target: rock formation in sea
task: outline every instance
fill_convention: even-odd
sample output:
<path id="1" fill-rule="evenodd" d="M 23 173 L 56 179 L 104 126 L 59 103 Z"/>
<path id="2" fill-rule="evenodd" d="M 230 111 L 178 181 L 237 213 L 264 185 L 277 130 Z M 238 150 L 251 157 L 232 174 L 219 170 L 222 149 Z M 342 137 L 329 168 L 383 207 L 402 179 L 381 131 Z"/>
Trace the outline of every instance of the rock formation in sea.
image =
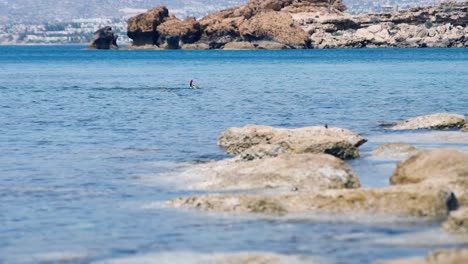
<path id="1" fill-rule="evenodd" d="M 439 130 L 455 128 L 462 128 L 465 123 L 465 118 L 463 115 L 446 113 L 437 113 L 433 114 L 421 116 L 411 118 L 397 123 L 390 129 L 397 130 L 404 130 L 427 129 L 437 129 Z"/>
<path id="2" fill-rule="evenodd" d="M 251 160 L 264 157 L 273 156 L 283 153 L 291 153 L 295 154 L 304 153 L 324 153 L 332 155 L 342 159 L 351 159 L 359 157 L 358 147 L 368 141 L 354 132 L 342 128 L 317 126 L 294 129 L 276 128 L 268 126 L 253 125 L 249 125 L 241 128 L 231 128 L 223 132 L 218 140 L 218 145 L 226 149 L 227 154 L 238 155 L 239 158 L 245 160 Z"/>
<path id="3" fill-rule="evenodd" d="M 399 47 L 468 47 L 468 29 L 466 25 L 468 21 L 468 3 L 453 4 L 434 7 L 414 8 L 410 10 L 390 13 L 351 16 L 345 13 L 346 8 L 340 0 L 251 0 L 244 5 L 216 12 L 198 20 L 191 17 L 181 20 L 170 14 L 167 8 L 163 6 L 157 7 L 129 19 L 128 28 L 128 35 L 133 41 L 133 48 L 148 47 L 171 49 L 257 49 L 348 48 Z"/>
<path id="4" fill-rule="evenodd" d="M 118 35 L 113 32 L 111 27 L 110 26 L 106 26 L 106 27 L 100 29 L 95 32 L 88 46 L 89 49 L 117 49 L 118 47 L 117 43 Z"/>

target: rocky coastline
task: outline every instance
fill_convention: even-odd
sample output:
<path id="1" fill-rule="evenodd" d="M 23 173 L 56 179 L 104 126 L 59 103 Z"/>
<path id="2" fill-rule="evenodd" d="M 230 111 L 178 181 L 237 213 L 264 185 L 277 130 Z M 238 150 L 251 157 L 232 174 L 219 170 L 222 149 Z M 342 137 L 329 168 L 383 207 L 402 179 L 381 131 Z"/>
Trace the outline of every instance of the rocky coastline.
<path id="1" fill-rule="evenodd" d="M 128 35 L 133 41 L 130 49 L 232 49 L 236 50 L 249 49 L 296 49 L 319 48 L 417 48 L 428 47 L 439 48 L 454 47 L 461 48 L 468 47 L 468 2 L 430 7 L 415 8 L 399 12 L 359 15 L 353 16 L 345 13 L 346 7 L 340 0 L 331 1 L 321 0 L 304 0 L 300 1 L 290 0 L 251 0 L 244 5 L 216 12 L 198 20 L 191 17 L 181 20 L 170 14 L 165 6 L 156 7 L 129 19 L 128 24 Z"/>
<path id="2" fill-rule="evenodd" d="M 391 222 L 397 219 L 417 219 L 442 223 L 438 232 L 465 241 L 468 233 L 468 154 L 454 149 L 420 149 L 411 145 L 394 142 L 379 146 L 371 153 L 377 157 L 401 158 L 389 180 L 389 186 L 377 188 L 362 187 L 358 176 L 342 159 L 359 158 L 358 148 L 368 140 L 349 130 L 329 126 L 292 129 L 277 128 L 266 126 L 251 125 L 249 126 L 226 129 L 216 143 L 234 158 L 194 165 L 182 173 L 194 180 L 189 189 L 210 193 L 175 198 L 165 203 L 168 207 L 206 211 L 218 213 L 252 214 L 273 217 L 289 217 L 300 214 L 302 219 L 307 219 L 308 215 L 334 215 L 343 219 L 351 215 L 353 220 L 370 216 L 374 219 L 380 218 Z M 468 121 L 463 115 L 443 113 L 412 118 L 395 123 L 387 128 L 390 134 L 397 130 L 457 130 L 463 134 L 463 127 Z M 467 256 L 465 249 L 430 253 L 426 258 L 406 260 L 397 260 L 383 263 L 463 263 Z M 355 156 L 342 156 L 343 151 L 330 151 L 322 145 L 335 150 L 351 149 Z"/>

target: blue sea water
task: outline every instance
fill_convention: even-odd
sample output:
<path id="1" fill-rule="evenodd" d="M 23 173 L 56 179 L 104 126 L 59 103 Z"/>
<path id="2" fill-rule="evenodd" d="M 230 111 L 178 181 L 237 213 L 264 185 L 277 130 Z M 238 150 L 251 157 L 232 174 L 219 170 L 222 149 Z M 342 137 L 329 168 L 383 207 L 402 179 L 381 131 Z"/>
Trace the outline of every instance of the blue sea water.
<path id="1" fill-rule="evenodd" d="M 216 146 L 216 138 L 226 128 L 248 124 L 262 124 L 285 127 L 297 127 L 326 124 L 351 129 L 367 137 L 377 139 L 400 134 L 387 131 L 377 125 L 382 121 L 390 121 L 437 112 L 452 112 L 468 115 L 468 49 L 404 49 L 245 51 L 89 51 L 80 46 L 0 46 L 0 263 L 33 263 L 45 260 L 40 257 L 62 253 L 67 261 L 82 263 L 151 253 L 188 251 L 201 253 L 259 251 L 329 257 L 341 263 L 371 263 L 375 260 L 425 254 L 435 246 L 391 246 L 372 242 L 373 237 L 386 238 L 434 228 L 438 223 L 382 224 L 247 218 L 235 216 L 224 216 L 147 206 L 191 193 L 162 184 L 145 184 L 140 177 L 170 170 L 172 165 L 225 158 L 223 151 Z M 378 161 L 363 158 L 349 162 L 365 186 L 385 186 L 395 162 Z M 190 78 L 200 85 L 200 90 L 187 90 Z M 370 152 L 377 143 L 371 141 L 362 148 L 363 153 Z M 468 148 L 468 143 L 456 142 L 451 147 Z M 409 134 L 409 138 L 416 138 L 422 134 Z"/>

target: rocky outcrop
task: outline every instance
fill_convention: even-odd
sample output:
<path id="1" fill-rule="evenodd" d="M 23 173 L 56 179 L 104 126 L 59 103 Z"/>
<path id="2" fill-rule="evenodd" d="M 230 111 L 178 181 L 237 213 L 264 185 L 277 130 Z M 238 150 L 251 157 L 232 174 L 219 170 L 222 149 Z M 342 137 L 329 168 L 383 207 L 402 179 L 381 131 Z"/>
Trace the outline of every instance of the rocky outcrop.
<path id="1" fill-rule="evenodd" d="M 463 115 L 454 114 L 446 113 L 438 113 L 434 114 L 415 117 L 410 119 L 399 122 L 394 126 L 390 129 L 397 130 L 404 130 L 427 129 L 441 129 L 460 128 L 465 124 L 465 119 Z"/>
<path id="2" fill-rule="evenodd" d="M 117 43 L 118 35 L 113 32 L 111 26 L 107 26 L 98 30 L 94 33 L 89 45 L 88 46 L 89 49 L 117 49 L 118 47 Z"/>
<path id="3" fill-rule="evenodd" d="M 418 151 L 416 147 L 412 145 L 408 144 L 400 143 L 388 143 L 379 146 L 373 150 L 373 155 L 379 157 L 399 157 L 414 154 Z"/>
<path id="4" fill-rule="evenodd" d="M 200 24 L 193 17 L 189 17 L 184 20 L 179 20 L 173 16 L 169 16 L 162 24 L 157 27 L 157 31 L 159 36 L 156 43 L 159 47 L 167 49 L 180 49 L 184 43 L 193 43 L 197 41 L 200 37 Z"/>
<path id="5" fill-rule="evenodd" d="M 149 10 L 145 13 L 138 15 L 129 19 L 128 21 L 127 36 L 133 40 L 133 46 L 156 45 L 159 38 L 159 34 L 156 28 L 161 24 L 169 17 L 169 13 L 168 9 L 164 6 L 160 6 Z"/>
<path id="6" fill-rule="evenodd" d="M 443 6 L 435 7 L 414 8 L 410 10 L 398 12 L 379 14 L 370 14 L 354 16 L 345 15 L 337 16 L 312 16 L 308 14 L 297 14 L 293 16 L 296 23 L 311 35 L 311 47 L 316 48 L 361 48 L 394 47 L 407 48 L 430 47 L 468 47 L 468 30 L 466 26 L 468 19 L 468 4 L 462 3 L 448 7 Z"/>
<path id="7" fill-rule="evenodd" d="M 431 180 L 438 181 L 453 181 L 467 179 L 468 181 L 468 154 L 451 149 L 439 149 L 441 150 L 422 151 L 412 156 L 408 159 L 398 164 L 396 169 L 390 179 L 391 184 L 405 184 L 418 183 Z"/>
<path id="8" fill-rule="evenodd" d="M 282 155 L 278 157 L 261 159 L 250 161 L 241 161 L 229 160 L 217 161 L 198 165 L 190 170 L 190 175 L 201 175 L 201 181 L 192 186 L 192 188 L 199 189 L 221 190 L 272 189 L 282 188 L 286 190 L 316 190 L 327 189 L 356 188 L 360 186 L 359 181 L 349 167 L 341 160 L 330 155 L 320 154 L 299 154 L 297 155 Z"/>
<path id="9" fill-rule="evenodd" d="M 133 41 L 133 46 L 154 45 L 164 48 L 192 48 L 197 46 L 185 46 L 192 44 L 207 44 L 211 48 L 224 48 L 226 44 L 233 42 L 252 42 L 251 49 L 258 48 L 305 48 L 309 47 L 310 39 L 308 34 L 295 24 L 291 14 L 299 12 L 322 12 L 339 13 L 347 8 L 338 0 L 331 1 L 323 0 L 304 0 L 300 1 L 290 0 L 251 0 L 244 5 L 217 12 L 209 15 L 199 21 L 191 18 L 183 21 L 169 15 L 167 8 L 163 6 L 152 9 L 143 14 L 130 18 L 128 28 L 128 35 Z M 273 43 L 268 45 L 261 45 L 265 42 Z"/>
<path id="10" fill-rule="evenodd" d="M 272 11 L 270 12 L 265 12 L 259 13 L 250 19 L 241 24 L 239 31 L 241 39 L 248 41 L 258 41 L 265 40 L 280 43 L 288 47 L 298 49 L 308 47 L 310 42 L 309 37 L 302 29 L 294 25 L 291 15 L 286 12 L 276 12 Z"/>
<path id="11" fill-rule="evenodd" d="M 351 16 L 342 13 L 346 8 L 340 0 L 331 1 L 323 0 L 251 0 L 244 5 L 213 13 L 198 21 L 192 18 L 181 20 L 169 15 L 167 8 L 159 6 L 129 20 L 128 36 L 133 39 L 133 46 L 154 45 L 164 48 L 186 48 L 193 49 L 198 47 L 216 49 L 268 49 L 291 48 L 365 48 L 388 47 L 468 47 L 468 41 L 468 3 L 462 3 L 420 8 L 390 13 Z"/>
<path id="12" fill-rule="evenodd" d="M 464 207 L 452 212 L 451 212 L 447 220 L 444 222 L 442 226 L 444 230 L 450 233 L 457 235 L 465 236 L 468 235 L 468 207 Z"/>
<path id="13" fill-rule="evenodd" d="M 268 126 L 249 125 L 241 128 L 231 128 L 223 132 L 218 141 L 218 145 L 226 149 L 227 154 L 239 155 L 240 159 L 249 160 L 271 156 L 276 156 L 282 153 L 291 153 L 295 154 L 306 153 L 326 153 L 344 159 L 349 159 L 359 157 L 358 147 L 367 141 L 366 139 L 346 129 L 331 127 L 308 127 L 293 129 L 276 128 Z"/>
<path id="14" fill-rule="evenodd" d="M 425 217 L 438 217 L 445 216 L 456 206 L 456 199 L 450 191 L 430 186 L 423 188 L 416 185 L 409 185 L 405 186 L 394 186 L 378 189 L 369 189 L 365 188 L 353 189 L 327 190 L 316 192 L 295 192 L 288 194 L 267 195 L 237 194 L 233 193 L 201 195 L 178 198 L 168 202 L 169 205 L 178 208 L 186 208 L 220 212 L 255 213 L 281 215 L 299 213 L 338 213 L 367 214 L 386 214 L 398 216 Z"/>
<path id="15" fill-rule="evenodd" d="M 419 152 L 408 159 L 398 164 L 396 169 L 390 179 L 391 184 L 395 185 L 406 184 L 413 184 L 422 183 L 436 186 L 449 188 L 456 195 L 459 205 L 468 205 L 468 154 L 450 149 L 439 149 L 441 150 L 423 151 Z"/>

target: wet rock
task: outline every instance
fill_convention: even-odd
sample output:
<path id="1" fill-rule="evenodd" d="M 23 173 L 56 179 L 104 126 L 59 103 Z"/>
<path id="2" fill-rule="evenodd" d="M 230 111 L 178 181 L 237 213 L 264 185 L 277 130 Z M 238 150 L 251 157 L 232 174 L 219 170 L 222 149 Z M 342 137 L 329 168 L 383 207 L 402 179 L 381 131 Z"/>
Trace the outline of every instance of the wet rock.
<path id="1" fill-rule="evenodd" d="M 397 123 L 392 129 L 397 130 L 402 130 L 425 129 L 438 129 L 461 128 L 464 124 L 465 119 L 463 115 L 444 113 L 437 113 L 435 114 L 421 116 L 402 121 Z"/>
<path id="2" fill-rule="evenodd" d="M 458 205 L 468 205 L 468 154 L 460 152 L 456 150 L 448 149 L 439 149 L 441 150 L 423 151 L 419 152 L 405 161 L 398 164 L 396 169 L 390 179 L 391 184 L 395 185 L 400 184 L 424 183 L 426 185 L 430 185 L 448 188 L 454 193 L 457 198 Z"/>
<path id="3" fill-rule="evenodd" d="M 437 180 L 443 182 L 447 182 L 454 181 L 458 179 L 462 180 L 468 178 L 468 154 L 451 149 L 440 149 L 438 150 L 422 151 L 412 156 L 408 159 L 398 164 L 396 169 L 390 179 L 391 184 L 403 184 L 418 183 L 429 180 Z"/>
<path id="4" fill-rule="evenodd" d="M 381 145 L 374 149 L 373 154 L 374 156 L 387 157 L 399 157 L 414 154 L 417 152 L 417 148 L 414 146 L 409 144 L 399 143 L 389 143 Z"/>
<path id="5" fill-rule="evenodd" d="M 404 259 L 384 261 L 377 262 L 376 264 L 463 264 L 468 263 L 468 249 L 449 249 L 447 250 L 439 250 L 431 252 L 425 257 Z"/>
<path id="6" fill-rule="evenodd" d="M 365 215 L 372 214 L 419 217 L 439 217 L 446 216 L 456 203 L 453 193 L 447 190 L 430 186 L 422 188 L 416 185 L 408 185 L 406 186 L 394 186 L 377 189 L 368 189 L 364 188 L 354 189 L 326 190 L 319 192 L 291 192 L 287 194 L 270 195 L 236 194 L 216 194 L 202 195 L 178 198 L 168 202 L 169 205 L 178 208 L 187 208 L 220 212 L 255 213 L 279 215 L 294 213 L 348 213 Z"/>
<path id="7" fill-rule="evenodd" d="M 218 190 L 241 189 L 264 189 L 281 188 L 290 189 L 295 187 L 301 190 L 337 189 L 342 188 L 356 188 L 360 186 L 359 181 L 350 168 L 341 160 L 330 155 L 322 154 L 303 154 L 293 155 L 288 154 L 273 158 L 267 158 L 250 161 L 237 162 L 233 160 L 226 160 L 208 163 L 199 165 L 193 172 L 203 175 L 203 181 L 193 186 L 198 189 L 214 189 Z"/>
<path id="8" fill-rule="evenodd" d="M 331 127 L 327 128 L 323 127 L 309 127 L 294 129 L 275 128 L 268 126 L 249 125 L 241 128 L 231 128 L 223 132 L 218 141 L 218 145 L 226 149 L 227 154 L 239 155 L 249 157 L 254 157 L 255 149 L 249 149 L 254 146 L 261 145 L 270 145 L 275 146 L 270 148 L 262 147 L 258 147 L 265 153 L 274 149 L 273 155 L 268 154 L 264 156 L 275 156 L 276 148 L 280 148 L 283 153 L 323 153 L 330 154 L 345 159 L 360 157 L 357 147 L 367 141 L 360 136 L 348 130 L 344 129 Z M 247 154 L 240 154 L 247 150 Z"/>
<path id="9" fill-rule="evenodd" d="M 465 123 L 461 130 L 461 131 L 466 132 L 468 132 L 468 120 L 465 120 Z"/>
<path id="10" fill-rule="evenodd" d="M 118 47 L 117 43 L 118 35 L 113 32 L 111 26 L 107 26 L 98 30 L 94 33 L 89 45 L 88 46 L 89 49 L 117 49 Z"/>
<path id="11" fill-rule="evenodd" d="M 451 250 L 440 250 L 429 253 L 426 258 L 426 262 L 432 264 L 457 264 L 468 263 L 468 249 L 453 249 Z"/>
<path id="12" fill-rule="evenodd" d="M 455 235 L 460 235 L 464 236 L 468 235 L 468 207 L 464 207 L 452 212 L 451 212 L 448 218 L 443 224 L 442 226 L 445 231 L 451 233 Z"/>

